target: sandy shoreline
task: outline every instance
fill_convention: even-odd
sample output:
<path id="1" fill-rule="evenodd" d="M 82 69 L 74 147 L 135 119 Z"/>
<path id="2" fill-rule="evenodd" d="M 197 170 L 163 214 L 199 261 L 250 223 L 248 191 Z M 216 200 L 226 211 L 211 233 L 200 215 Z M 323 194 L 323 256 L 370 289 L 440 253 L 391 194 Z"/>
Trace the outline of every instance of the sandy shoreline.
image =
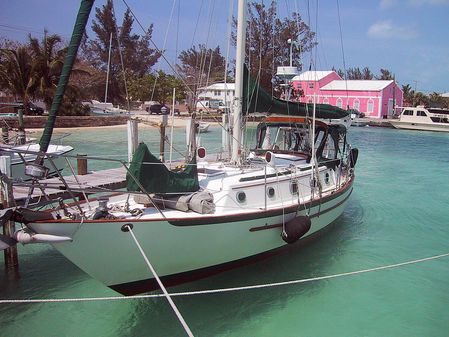
<path id="1" fill-rule="evenodd" d="M 159 128 L 161 121 L 162 115 L 144 115 L 137 114 L 131 116 L 139 121 L 139 128 Z M 55 128 L 54 131 L 69 131 L 71 132 L 79 130 L 84 130 L 107 129 L 123 129 L 128 126 L 125 124 L 121 124 L 117 125 L 98 126 L 80 127 L 71 127 Z M 174 116 L 174 128 L 185 128 L 189 119 L 189 116 Z M 45 128 L 29 128 L 25 130 L 31 133 L 38 132 L 42 132 Z M 167 127 L 171 127 L 172 121 L 169 115 Z M 213 121 L 207 123 L 218 123 Z"/>

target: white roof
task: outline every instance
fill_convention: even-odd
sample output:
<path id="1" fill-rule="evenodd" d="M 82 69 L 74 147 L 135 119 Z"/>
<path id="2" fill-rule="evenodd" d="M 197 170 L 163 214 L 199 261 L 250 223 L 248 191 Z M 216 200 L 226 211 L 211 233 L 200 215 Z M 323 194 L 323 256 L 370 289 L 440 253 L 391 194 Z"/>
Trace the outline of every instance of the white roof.
<path id="1" fill-rule="evenodd" d="M 443 97 L 448 98 L 449 98 L 449 92 L 447 92 L 440 95 Z"/>
<path id="2" fill-rule="evenodd" d="M 393 83 L 393 80 L 346 80 L 348 81 L 342 80 L 335 80 L 320 88 L 320 90 L 344 90 L 357 91 L 361 90 L 368 91 L 379 91 L 383 89 L 392 83 Z"/>
<path id="3" fill-rule="evenodd" d="M 334 72 L 335 71 L 307 71 L 299 75 L 295 76 L 292 80 L 293 81 L 318 81 L 322 79 L 330 74 Z"/>
<path id="4" fill-rule="evenodd" d="M 200 90 L 235 90 L 235 83 L 214 83 L 216 84 L 208 85 L 210 86 L 200 88 Z"/>

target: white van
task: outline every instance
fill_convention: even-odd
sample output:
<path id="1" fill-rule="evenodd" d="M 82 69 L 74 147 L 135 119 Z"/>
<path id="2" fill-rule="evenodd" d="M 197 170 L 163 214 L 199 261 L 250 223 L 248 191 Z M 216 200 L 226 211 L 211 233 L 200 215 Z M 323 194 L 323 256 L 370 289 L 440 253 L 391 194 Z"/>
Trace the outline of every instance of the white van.
<path id="1" fill-rule="evenodd" d="M 226 107 L 222 100 L 215 100 L 212 99 L 208 100 L 199 100 L 196 104 L 196 110 L 199 112 L 205 111 L 208 112 L 215 111 L 220 112 L 224 112 L 226 109 Z"/>

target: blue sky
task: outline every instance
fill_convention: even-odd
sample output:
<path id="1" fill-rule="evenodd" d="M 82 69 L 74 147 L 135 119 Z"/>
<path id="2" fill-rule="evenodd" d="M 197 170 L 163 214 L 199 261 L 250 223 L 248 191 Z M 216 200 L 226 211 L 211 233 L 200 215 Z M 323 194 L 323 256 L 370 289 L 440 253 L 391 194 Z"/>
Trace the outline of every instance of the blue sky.
<path id="1" fill-rule="evenodd" d="M 421 92 L 449 92 L 449 0 L 375 0 L 371 1 L 349 0 L 338 0 L 342 35 L 338 21 L 337 0 L 322 0 L 318 2 L 318 12 L 316 1 L 310 0 L 278 1 L 279 18 L 288 16 L 291 11 L 297 9 L 307 23 L 310 15 L 312 30 L 318 33 L 318 46 L 316 55 L 303 55 L 302 58 L 307 67 L 311 58 L 315 60 L 316 70 L 329 70 L 333 67 L 337 68 L 362 67 L 368 67 L 377 75 L 382 67 L 393 71 L 399 84 L 409 84 Z M 173 63 L 177 52 L 190 48 L 192 44 L 205 43 L 212 48 L 219 44 L 224 55 L 226 51 L 227 19 L 230 6 L 229 0 L 126 0 L 143 26 L 147 28 L 150 23 L 154 24 L 153 39 L 160 49 L 165 49 L 167 58 Z M 0 36 L 24 42 L 28 33 L 38 37 L 43 35 L 44 27 L 51 33 L 57 33 L 69 40 L 79 4 L 79 0 L 0 0 Z M 119 17 L 123 14 L 125 6 L 123 0 L 115 0 L 116 13 Z M 105 1 L 97 0 L 94 6 L 102 6 Z M 135 21 L 135 31 L 140 34 L 141 30 Z M 159 67 L 169 69 L 162 62 Z M 311 5 L 307 15 L 307 3 Z M 235 2 L 232 11 L 237 11 Z M 94 10 L 90 18 L 94 18 Z M 232 50 L 230 56 L 234 58 Z"/>

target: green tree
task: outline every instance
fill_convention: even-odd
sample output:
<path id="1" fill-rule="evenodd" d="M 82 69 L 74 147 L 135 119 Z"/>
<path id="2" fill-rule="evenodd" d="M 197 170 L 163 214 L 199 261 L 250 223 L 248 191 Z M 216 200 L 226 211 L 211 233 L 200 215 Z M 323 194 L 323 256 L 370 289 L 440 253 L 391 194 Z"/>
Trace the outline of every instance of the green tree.
<path id="1" fill-rule="evenodd" d="M 37 90 L 36 94 L 43 100 L 48 111 L 50 108 L 63 65 L 66 49 L 60 47 L 61 41 L 61 37 L 57 35 L 53 35 L 47 36 L 45 33 L 45 36 L 41 42 L 37 39 L 29 36 L 29 41 L 30 51 L 33 58 L 34 65 L 33 70 L 33 75 L 36 79 Z"/>
<path id="2" fill-rule="evenodd" d="M 414 92 L 412 106 L 416 106 L 421 105 L 427 106 L 429 103 L 429 98 L 424 93 L 420 92 Z"/>
<path id="3" fill-rule="evenodd" d="M 176 95 L 175 100 L 180 100 L 186 97 L 186 89 L 183 82 L 179 79 L 162 71 L 159 71 L 155 74 L 148 74 L 141 77 L 131 76 L 128 82 L 128 90 L 129 94 L 133 100 L 144 101 L 158 101 L 162 103 L 171 103 L 173 99 L 173 88 L 175 88 Z"/>
<path id="4" fill-rule="evenodd" d="M 402 86 L 403 96 L 404 103 L 406 103 L 410 105 L 414 105 L 413 104 L 414 91 L 410 85 L 411 84 L 407 84 Z"/>
<path id="5" fill-rule="evenodd" d="M 368 67 L 364 67 L 362 70 L 362 79 L 365 80 L 372 80 L 374 77 L 374 75 Z"/>
<path id="6" fill-rule="evenodd" d="M 380 69 L 380 75 L 375 77 L 377 78 L 375 79 L 382 80 L 394 80 L 395 75 L 388 70 L 386 69 Z"/>
<path id="7" fill-rule="evenodd" d="M 183 82 L 179 79 L 172 75 L 166 73 L 160 70 L 156 74 L 157 81 L 155 86 L 153 96 L 152 94 L 153 99 L 162 103 L 171 103 L 173 99 L 173 88 L 176 88 L 176 94 L 175 101 L 180 99 L 185 98 L 185 87 Z"/>
<path id="8" fill-rule="evenodd" d="M 349 68 L 346 72 L 346 79 L 351 80 L 361 80 L 363 79 L 363 75 L 361 70 L 357 67 L 353 67 L 355 68 Z"/>
<path id="9" fill-rule="evenodd" d="M 432 92 L 428 97 L 429 101 L 429 105 L 433 107 L 444 108 L 446 107 L 446 100 L 440 94 L 436 92 Z"/>
<path id="10" fill-rule="evenodd" d="M 20 46 L 15 49 L 0 49 L 0 86 L 22 100 L 25 112 L 20 109 L 18 110 L 19 138 L 19 143 L 25 143 L 24 131 L 23 112 L 27 113 L 29 108 L 29 102 L 36 89 L 36 84 L 33 76 L 34 72 L 34 67 L 33 60 L 26 46 Z"/>
<path id="11" fill-rule="evenodd" d="M 211 83 L 224 81 L 225 77 L 226 60 L 221 54 L 219 46 L 213 49 L 212 48 L 208 48 L 203 44 L 199 44 L 198 47 L 194 46 L 187 50 L 181 51 L 179 55 L 180 64 L 176 65 L 177 70 L 184 80 L 188 87 L 183 89 L 188 91 L 193 97 L 196 97 L 198 89 Z M 229 70 L 226 75 L 227 79 L 230 79 Z"/>
<path id="12" fill-rule="evenodd" d="M 152 24 L 143 37 L 132 33 L 133 20 L 129 8 L 125 13 L 120 29 L 118 28 L 113 11 L 113 7 L 112 0 L 108 0 L 106 4 L 100 8 L 96 8 L 96 20 L 93 21 L 92 29 L 96 35 L 96 39 L 87 41 L 83 50 L 84 56 L 94 67 L 103 71 L 104 75 L 103 83 L 106 83 L 106 74 L 108 65 L 108 61 L 111 33 L 112 35 L 111 60 L 109 71 L 109 76 L 108 91 L 110 99 L 113 103 L 123 102 L 125 99 L 125 95 L 123 76 L 123 68 L 128 71 L 140 77 L 149 72 L 152 66 L 156 63 L 160 56 L 159 52 L 149 47 L 149 43 L 152 35 L 153 27 Z M 101 93 L 97 93 L 97 98 L 103 100 L 104 91 Z M 123 63 L 122 69 L 120 54 L 120 50 L 122 54 Z"/>
<path id="13" fill-rule="evenodd" d="M 203 44 L 199 44 L 198 47 L 194 46 L 187 50 L 181 51 L 178 58 L 182 64 L 177 65 L 177 69 L 183 78 L 190 79 L 190 82 L 194 82 L 201 86 L 211 83 L 222 81 L 224 81 L 225 73 L 226 60 L 221 54 L 219 46 L 213 49 L 212 48 L 208 48 Z M 229 77 L 229 73 L 225 75 Z"/>
<path id="14" fill-rule="evenodd" d="M 269 6 L 262 3 L 248 2 L 248 11 L 246 45 L 246 62 L 249 66 L 250 73 L 254 76 L 259 75 L 260 83 L 266 90 L 272 90 L 272 82 L 273 74 L 277 66 L 289 65 L 290 53 L 290 46 L 287 42 L 288 39 L 297 43 L 301 52 L 303 53 L 308 51 L 316 45 L 314 41 L 315 33 L 310 30 L 309 26 L 303 22 L 299 13 L 293 12 L 290 18 L 279 19 L 277 16 L 275 0 Z M 302 65 L 298 57 L 293 57 L 293 65 L 302 70 Z M 233 43 L 236 44 L 236 21 L 234 21 Z"/>

